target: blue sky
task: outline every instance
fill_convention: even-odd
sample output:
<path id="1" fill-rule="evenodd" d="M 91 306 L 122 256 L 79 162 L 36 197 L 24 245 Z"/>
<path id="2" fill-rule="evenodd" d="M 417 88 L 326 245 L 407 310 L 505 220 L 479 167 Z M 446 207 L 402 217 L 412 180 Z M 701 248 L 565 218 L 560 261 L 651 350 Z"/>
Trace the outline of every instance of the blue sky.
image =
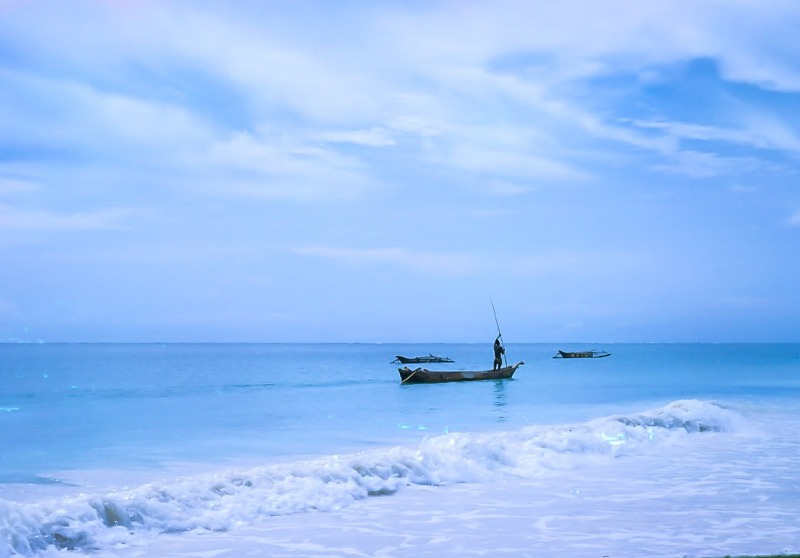
<path id="1" fill-rule="evenodd" d="M 491 342 L 495 331 L 491 297 L 507 342 L 681 342 L 800 341 L 800 5 L 793 1 L 552 2 L 328 1 L 269 2 L 0 0 L 0 341 Z"/>

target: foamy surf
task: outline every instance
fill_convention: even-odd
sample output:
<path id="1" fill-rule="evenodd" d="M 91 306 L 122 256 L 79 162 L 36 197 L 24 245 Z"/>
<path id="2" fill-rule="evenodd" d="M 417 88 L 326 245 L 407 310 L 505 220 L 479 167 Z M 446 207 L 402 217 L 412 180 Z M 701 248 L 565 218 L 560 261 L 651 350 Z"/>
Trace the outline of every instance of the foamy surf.
<path id="1" fill-rule="evenodd" d="M 220 532 L 239 529 L 271 517 L 307 512 L 340 510 L 369 497 L 390 495 L 411 485 L 436 486 L 494 481 L 501 477 L 532 478 L 582 466 L 592 462 L 653 451 L 660 446 L 680 444 L 685 437 L 734 432 L 744 422 L 740 414 L 711 401 L 680 400 L 655 410 L 629 415 L 614 415 L 579 424 L 528 427 L 515 431 L 492 433 L 456 433 L 428 438 L 413 447 L 397 447 L 349 455 L 331 456 L 307 461 L 192 476 L 172 481 L 146 484 L 134 489 L 22 504 L 0 500 L 0 556 L 29 555 L 60 549 L 91 552 L 125 545 L 138 536 L 201 530 Z"/>

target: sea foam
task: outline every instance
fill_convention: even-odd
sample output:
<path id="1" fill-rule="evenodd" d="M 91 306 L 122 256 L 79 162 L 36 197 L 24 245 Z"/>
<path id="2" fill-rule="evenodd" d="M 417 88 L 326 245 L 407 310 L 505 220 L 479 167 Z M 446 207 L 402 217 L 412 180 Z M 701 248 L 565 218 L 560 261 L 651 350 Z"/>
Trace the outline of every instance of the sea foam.
<path id="1" fill-rule="evenodd" d="M 351 455 L 331 456 L 307 461 L 220 472 L 143 485 L 138 488 L 24 504 L 0 500 L 0 555 L 49 553 L 63 549 L 95 551 L 131 542 L 134 537 L 197 530 L 225 531 L 252 524 L 272 516 L 306 512 L 339 510 L 367 497 L 390 495 L 407 486 L 489 482 L 502 476 L 529 477 L 552 474 L 567 468 L 581 467 L 598 459 L 608 460 L 649 451 L 663 444 L 680 444 L 685 437 L 735 431 L 744 419 L 736 412 L 709 401 L 679 400 L 662 408 L 631 415 L 615 415 L 573 425 L 530 426 L 517 431 L 486 433 L 453 433 L 426 439 L 412 447 L 396 447 Z"/>

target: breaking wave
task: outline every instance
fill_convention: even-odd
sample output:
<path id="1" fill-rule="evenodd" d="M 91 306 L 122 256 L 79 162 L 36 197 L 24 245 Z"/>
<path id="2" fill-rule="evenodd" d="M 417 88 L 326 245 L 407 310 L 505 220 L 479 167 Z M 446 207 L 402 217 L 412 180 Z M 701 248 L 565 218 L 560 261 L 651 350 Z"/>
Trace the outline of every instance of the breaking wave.
<path id="1" fill-rule="evenodd" d="M 529 477 L 550 474 L 566 467 L 578 467 L 588 457 L 618 457 L 636 454 L 663 443 L 679 443 L 681 437 L 736 430 L 742 416 L 711 401 L 683 400 L 641 414 L 610 416 L 575 425 L 534 426 L 511 432 L 489 433 L 456 433 L 430 438 L 413 447 L 398 447 L 344 456 L 331 456 L 315 460 L 194 476 L 165 483 L 148 484 L 134 489 L 64 498 L 55 501 L 20 504 L 0 500 L 0 557 L 16 554 L 33 555 L 50 550 L 66 549 L 90 552 L 125 543 L 142 533 L 153 534 L 183 532 L 196 529 L 226 531 L 277 515 L 336 510 L 368 497 L 390 495 L 408 485 L 438 485 L 488 481 L 502 475 Z"/>

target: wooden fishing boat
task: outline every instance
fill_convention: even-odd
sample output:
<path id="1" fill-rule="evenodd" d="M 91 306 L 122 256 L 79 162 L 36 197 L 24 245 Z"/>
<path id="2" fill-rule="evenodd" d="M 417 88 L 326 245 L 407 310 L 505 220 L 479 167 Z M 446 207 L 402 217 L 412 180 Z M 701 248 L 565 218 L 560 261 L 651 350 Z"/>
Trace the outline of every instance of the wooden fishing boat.
<path id="1" fill-rule="evenodd" d="M 430 363 L 453 363 L 454 361 L 447 357 L 436 356 L 432 354 L 427 356 L 413 357 L 408 357 L 397 355 L 395 360 L 393 363 L 409 364 Z"/>
<path id="2" fill-rule="evenodd" d="M 508 379 L 512 377 L 518 367 L 524 364 L 524 362 L 518 362 L 517 364 L 494 370 L 472 371 L 433 371 L 422 368 L 412 370 L 407 367 L 398 368 L 401 380 L 401 384 L 412 383 L 435 383 L 465 381 Z"/>
<path id="3" fill-rule="evenodd" d="M 611 356 L 611 354 L 605 351 L 589 351 L 569 352 L 558 350 L 558 354 L 552 358 L 601 358 Z"/>

